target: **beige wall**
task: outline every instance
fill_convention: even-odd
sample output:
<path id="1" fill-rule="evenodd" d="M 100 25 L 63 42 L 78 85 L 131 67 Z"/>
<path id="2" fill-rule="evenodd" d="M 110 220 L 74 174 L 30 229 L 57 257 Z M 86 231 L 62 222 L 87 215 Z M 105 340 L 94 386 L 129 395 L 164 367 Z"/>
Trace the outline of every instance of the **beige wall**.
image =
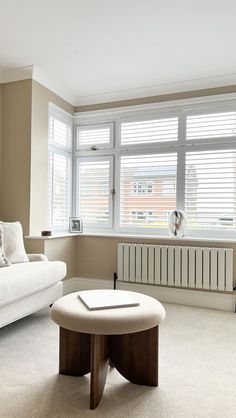
<path id="1" fill-rule="evenodd" d="M 64 261 L 67 266 L 67 274 L 66 278 L 75 277 L 76 274 L 75 271 L 75 237 L 63 237 L 65 238 L 49 239 L 31 239 L 27 238 L 25 241 L 26 253 L 42 253 L 46 255 L 49 260 L 57 260 Z"/>
<path id="2" fill-rule="evenodd" d="M 74 237 L 66 237 L 64 238 L 48 240 L 45 240 L 45 250 L 44 252 L 47 256 L 49 260 L 60 260 L 65 262 L 67 266 L 67 274 L 66 278 L 74 277 L 76 276 L 75 271 L 75 241 Z"/>
<path id="3" fill-rule="evenodd" d="M 18 220 L 22 223 L 23 229 L 26 234 L 29 232 L 30 188 L 30 163 L 31 141 L 31 104 L 32 80 L 25 80 L 8 83 L 2 85 L 2 179 L 2 186 L 0 214 L 1 220 L 10 221 Z"/>
<path id="4" fill-rule="evenodd" d="M 173 240 L 172 238 L 160 240 L 161 239 L 140 239 L 120 238 L 81 236 L 76 238 L 75 244 L 76 246 L 76 276 L 86 278 L 111 279 L 113 278 L 113 273 L 117 271 L 117 243 L 147 243 L 159 245 L 173 245 Z M 174 245 L 209 247 L 222 248 L 233 248 L 234 252 L 234 278 L 236 279 L 236 243 L 234 244 L 221 242 L 200 242 L 180 240 L 175 240 Z"/>
<path id="5" fill-rule="evenodd" d="M 69 113 L 73 114 L 74 107 L 34 80 L 32 83 L 32 118 L 31 141 L 31 168 L 30 187 L 31 191 L 30 202 L 30 234 L 38 234 L 47 227 L 47 207 L 48 157 L 48 105 L 50 101 Z"/>

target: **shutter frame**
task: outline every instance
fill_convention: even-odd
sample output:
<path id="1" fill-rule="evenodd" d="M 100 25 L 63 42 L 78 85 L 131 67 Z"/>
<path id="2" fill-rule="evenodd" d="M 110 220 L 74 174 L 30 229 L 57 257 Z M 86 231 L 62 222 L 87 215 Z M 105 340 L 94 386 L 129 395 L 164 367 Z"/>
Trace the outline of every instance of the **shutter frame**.
<path id="1" fill-rule="evenodd" d="M 113 224 L 113 192 L 114 188 L 113 171 L 114 157 L 109 155 L 110 156 L 82 157 L 76 157 L 76 177 L 77 181 L 76 196 L 77 205 L 76 203 L 77 216 L 82 217 L 84 228 L 91 229 L 112 228 Z M 94 185 L 93 168 L 97 164 L 97 174 L 97 185 Z M 96 193 L 96 199 L 93 198 L 94 193 Z M 86 193 L 87 195 L 87 205 L 86 202 Z M 103 215 L 105 211 L 107 214 Z M 84 174 L 82 171 L 84 168 Z M 99 198 L 100 202 L 100 207 L 99 204 Z"/>
<path id="2" fill-rule="evenodd" d="M 186 152 L 185 200 L 185 210 L 187 217 L 190 230 L 219 230 L 236 229 L 236 149 L 223 149 L 218 148 L 209 150 L 203 149 Z"/>
<path id="3" fill-rule="evenodd" d="M 97 149 L 102 149 L 113 148 L 114 144 L 114 122 L 110 122 L 106 123 L 87 125 L 84 126 L 82 125 L 77 126 L 76 131 L 76 150 L 78 151 L 82 150 L 86 151 L 93 150 L 93 146 L 95 151 Z M 82 138 L 80 142 L 80 134 Z"/>
<path id="4" fill-rule="evenodd" d="M 48 184 L 48 227 L 54 230 L 68 230 L 69 218 L 71 216 L 72 198 L 72 144 L 73 138 L 72 134 L 73 130 L 73 117 L 69 114 L 51 103 L 49 105 L 49 128 L 48 151 L 48 165 L 49 169 Z M 55 137 L 55 124 L 57 124 L 57 132 Z M 60 127 L 62 128 L 60 132 Z"/>
<path id="5" fill-rule="evenodd" d="M 177 153 L 173 152 L 165 153 L 125 155 L 121 156 L 120 171 L 120 224 L 121 228 L 127 228 L 136 229 L 143 228 L 147 231 L 153 228 L 161 229 L 167 225 L 168 212 L 176 208 L 176 191 L 177 169 Z M 164 164 L 168 161 L 168 167 Z"/>

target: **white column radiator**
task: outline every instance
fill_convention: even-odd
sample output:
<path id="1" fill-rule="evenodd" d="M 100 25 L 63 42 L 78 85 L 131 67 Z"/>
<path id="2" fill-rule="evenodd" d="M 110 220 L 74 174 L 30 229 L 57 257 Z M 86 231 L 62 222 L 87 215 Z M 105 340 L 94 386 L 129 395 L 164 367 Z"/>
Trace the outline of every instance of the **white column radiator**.
<path id="1" fill-rule="evenodd" d="M 226 248 L 207 248 L 180 246 L 148 245 L 142 244 L 128 244 L 120 243 L 118 246 L 118 279 L 123 281 L 147 284 L 196 289 L 205 289 L 207 290 L 229 292 L 233 291 L 233 250 Z"/>

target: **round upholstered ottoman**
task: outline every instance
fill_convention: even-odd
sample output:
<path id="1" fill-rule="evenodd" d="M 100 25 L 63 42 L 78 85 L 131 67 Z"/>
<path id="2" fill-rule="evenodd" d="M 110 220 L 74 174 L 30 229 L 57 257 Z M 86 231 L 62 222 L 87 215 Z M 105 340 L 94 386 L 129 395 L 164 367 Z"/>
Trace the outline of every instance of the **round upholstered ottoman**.
<path id="1" fill-rule="evenodd" d="M 154 386 L 158 386 L 158 326 L 165 317 L 165 311 L 161 303 L 151 297 L 135 292 L 127 292 L 119 290 L 90 290 L 89 294 L 90 298 L 102 293 L 106 299 L 106 292 L 109 292 L 109 298 L 114 291 L 114 297 L 124 295 L 132 298 L 139 304 L 136 306 L 118 307 L 106 309 L 89 310 L 80 297 L 80 291 L 65 296 L 56 301 L 51 310 L 51 316 L 54 322 L 60 326 L 60 347 L 59 372 L 66 375 L 81 376 L 91 372 L 90 409 L 96 408 L 102 396 L 106 378 L 109 360 L 125 378 L 133 383 Z"/>

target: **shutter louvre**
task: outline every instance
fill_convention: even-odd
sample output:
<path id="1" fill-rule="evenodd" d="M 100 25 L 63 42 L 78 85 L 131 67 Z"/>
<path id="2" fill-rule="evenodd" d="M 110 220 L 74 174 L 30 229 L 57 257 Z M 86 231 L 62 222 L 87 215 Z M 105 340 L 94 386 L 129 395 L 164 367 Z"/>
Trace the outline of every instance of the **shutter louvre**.
<path id="1" fill-rule="evenodd" d="M 101 149 L 105 148 L 109 148 L 113 146 L 114 127 L 114 123 L 108 123 L 106 124 L 86 126 L 77 126 L 77 150 L 89 150 L 93 147 Z"/>
<path id="2" fill-rule="evenodd" d="M 48 224 L 51 229 L 67 229 L 70 215 L 71 215 L 71 199 L 72 165 L 72 131 L 73 127 L 72 120 L 72 116 L 66 113 L 50 103 L 49 113 L 49 163 L 48 196 Z"/>
<path id="3" fill-rule="evenodd" d="M 107 227 L 112 225 L 112 210 L 111 191 L 113 182 L 112 175 L 112 158 L 110 157 L 105 158 L 78 159 L 78 183 L 77 181 L 78 189 L 78 207 L 79 215 L 83 220 L 84 225 L 88 227 L 93 226 L 98 228 L 106 226 Z"/>
<path id="4" fill-rule="evenodd" d="M 236 224 L 235 220 L 236 214 L 236 150 L 213 150 L 209 151 L 187 152 L 186 157 L 185 201 L 185 209 L 187 216 L 189 228 L 194 229 L 229 229 L 236 228 Z"/>
<path id="5" fill-rule="evenodd" d="M 236 136 L 236 112 L 222 112 L 220 113 L 215 113 L 187 116 L 187 129 L 186 136 L 187 140 L 207 139 L 218 138 L 231 137 Z"/>
<path id="6" fill-rule="evenodd" d="M 58 153 L 55 151 L 49 150 L 49 201 L 51 204 L 49 206 L 49 215 L 50 225 L 54 227 L 58 227 L 62 226 L 67 227 L 70 214 L 70 198 L 71 200 L 70 192 L 71 186 L 70 182 L 71 170 L 71 156 Z"/>
<path id="7" fill-rule="evenodd" d="M 121 145 L 143 144 L 147 143 L 151 144 L 156 143 L 170 141 L 178 141 L 178 118 L 176 117 L 168 118 L 150 120 L 127 122 L 123 122 L 121 125 Z"/>

